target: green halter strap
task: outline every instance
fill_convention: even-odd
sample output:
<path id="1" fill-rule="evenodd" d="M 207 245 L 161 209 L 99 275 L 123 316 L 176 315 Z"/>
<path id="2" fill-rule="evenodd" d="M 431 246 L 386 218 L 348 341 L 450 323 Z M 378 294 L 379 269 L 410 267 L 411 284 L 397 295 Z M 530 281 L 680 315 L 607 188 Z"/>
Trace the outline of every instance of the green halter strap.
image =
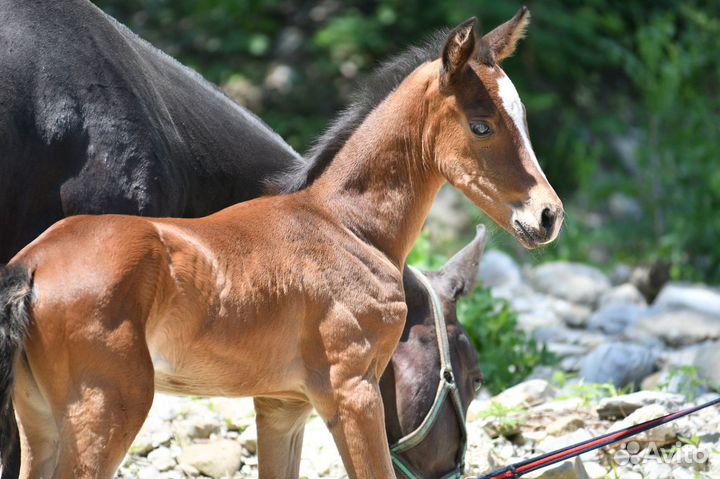
<path id="1" fill-rule="evenodd" d="M 464 469 L 464 458 L 466 449 L 467 437 L 463 405 L 455 382 L 450 355 L 450 351 L 446 324 L 441 301 L 428 279 L 424 274 L 415 268 L 408 266 L 408 268 L 424 286 L 431 300 L 431 312 L 435 326 L 438 348 L 440 355 L 440 380 L 433 404 L 422 423 L 413 431 L 403 437 L 390 447 L 391 457 L 394 464 L 408 479 L 423 479 L 399 455 L 420 444 L 427 436 L 435 424 L 445 401 L 449 396 L 452 400 L 461 433 L 461 445 L 456 464 L 456 469 L 445 475 L 442 479 L 455 479 L 461 477 Z"/>

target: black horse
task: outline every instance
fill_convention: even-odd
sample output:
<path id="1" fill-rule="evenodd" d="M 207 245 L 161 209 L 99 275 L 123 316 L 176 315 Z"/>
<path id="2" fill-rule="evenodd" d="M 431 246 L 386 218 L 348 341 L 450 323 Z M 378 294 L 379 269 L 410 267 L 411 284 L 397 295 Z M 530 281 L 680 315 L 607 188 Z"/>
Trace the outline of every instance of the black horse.
<path id="1" fill-rule="evenodd" d="M 201 77 L 150 45 L 85 0 L 6 0 L 0 3 L 0 224 L 0 262 L 5 262 L 58 219 L 74 214 L 121 213 L 157 216 L 201 216 L 264 194 L 267 184 L 275 191 L 289 191 L 311 181 L 319 173 L 310 167 L 318 161 L 306 161 L 259 119 L 223 95 Z M 435 337 L 428 293 L 412 273 L 404 272 L 409 306 L 409 319 L 402 345 L 410 362 L 400 368 L 411 372 L 398 379 L 398 367 L 389 367 L 383 380 L 387 406 L 389 443 L 393 443 L 419 426 L 429 411 L 439 380 L 438 360 Z M 471 284 L 474 274 L 454 263 L 446 272 L 431 278 L 448 314 L 452 362 L 457 374 L 463 409 L 467 408 L 478 380 L 477 359 L 461 326 L 454 319 L 455 300 L 458 296 L 456 284 Z M 459 431 L 455 407 L 447 400 L 439 414 L 438 424 L 426 442 L 400 454 L 411 468 L 425 477 L 435 477 L 455 468 L 465 431 Z M 0 446 L 3 460 L 2 479 L 18 478 L 20 458 L 17 438 L 1 437 Z M 309 155 L 313 158 L 335 154 L 334 147 L 343 142 L 346 133 L 337 122 Z M 16 431 L 11 405 L 0 404 L 0 418 L 14 423 L 0 429 Z M 405 401 L 405 391 L 422 391 L 423 400 Z M 437 437 L 447 446 L 442 454 L 437 454 Z M 351 117 L 359 107 L 349 109 Z"/>
<path id="2" fill-rule="evenodd" d="M 204 216 L 232 204 L 259 196 L 265 178 L 303 160 L 258 118 L 232 101 L 200 76 L 147 43 L 86 0 L 4 0 L 0 7 L 0 263 L 8 261 L 14 254 L 60 218 L 81 213 L 122 213 L 156 216 Z"/>

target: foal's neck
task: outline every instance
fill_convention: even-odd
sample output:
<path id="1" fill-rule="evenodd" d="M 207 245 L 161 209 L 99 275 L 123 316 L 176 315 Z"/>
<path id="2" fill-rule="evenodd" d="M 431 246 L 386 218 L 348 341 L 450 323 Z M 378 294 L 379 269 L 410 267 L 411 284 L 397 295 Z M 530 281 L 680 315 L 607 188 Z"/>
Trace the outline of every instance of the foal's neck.
<path id="1" fill-rule="evenodd" d="M 398 267 L 402 267 L 406 257 L 418 236 L 438 191 L 444 181 L 432 161 L 433 147 L 426 132 L 430 105 L 426 98 L 430 75 L 422 71 L 427 65 L 415 71 L 366 118 L 332 161 L 325 172 L 311 187 L 332 214 L 359 237 L 378 248 Z"/>

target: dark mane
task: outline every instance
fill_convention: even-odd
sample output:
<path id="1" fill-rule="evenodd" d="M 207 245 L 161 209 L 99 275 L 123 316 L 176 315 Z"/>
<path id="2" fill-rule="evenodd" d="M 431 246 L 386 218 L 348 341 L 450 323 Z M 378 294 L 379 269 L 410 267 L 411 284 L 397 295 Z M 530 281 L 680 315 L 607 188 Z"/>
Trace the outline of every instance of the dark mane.
<path id="1" fill-rule="evenodd" d="M 449 30 L 441 30 L 434 33 L 422 46 L 413 46 L 401 54 L 385 62 L 366 79 L 353 95 L 349 106 L 343 111 L 338 116 L 319 138 L 305 156 L 306 162 L 287 172 L 281 173 L 270 180 L 268 187 L 272 192 L 279 194 L 295 192 L 306 188 L 323 173 L 332 160 L 363 121 L 407 76 L 423 63 L 439 58 Z"/>

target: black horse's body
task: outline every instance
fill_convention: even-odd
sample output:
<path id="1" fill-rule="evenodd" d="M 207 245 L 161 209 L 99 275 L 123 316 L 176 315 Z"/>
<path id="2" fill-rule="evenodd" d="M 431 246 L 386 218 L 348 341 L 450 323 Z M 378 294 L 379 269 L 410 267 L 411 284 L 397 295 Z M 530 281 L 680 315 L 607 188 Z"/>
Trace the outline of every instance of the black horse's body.
<path id="1" fill-rule="evenodd" d="M 252 114 L 234 103 L 201 77 L 146 42 L 85 0 L 3 0 L 0 4 L 0 263 L 5 262 L 54 222 L 66 216 L 81 213 L 122 213 L 158 216 L 203 216 L 234 203 L 260 196 L 265 179 L 303 161 L 277 134 Z"/>

